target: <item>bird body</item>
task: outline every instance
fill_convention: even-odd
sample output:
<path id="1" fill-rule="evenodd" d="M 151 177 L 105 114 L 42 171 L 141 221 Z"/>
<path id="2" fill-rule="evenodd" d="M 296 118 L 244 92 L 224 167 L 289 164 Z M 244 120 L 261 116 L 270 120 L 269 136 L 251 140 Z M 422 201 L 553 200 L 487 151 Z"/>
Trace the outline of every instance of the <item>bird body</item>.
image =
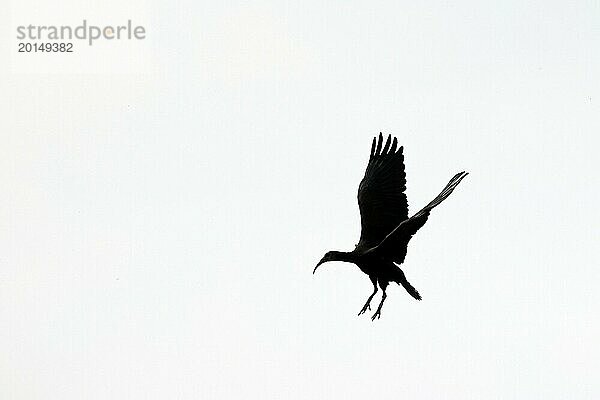
<path id="1" fill-rule="evenodd" d="M 361 238 L 352 252 L 328 251 L 314 269 L 313 274 L 321 264 L 331 261 L 339 261 L 353 263 L 364 273 L 368 275 L 375 289 L 361 310 L 359 315 L 370 309 L 370 302 L 381 287 L 383 294 L 382 299 L 372 319 L 380 318 L 382 306 L 387 296 L 386 289 L 390 282 L 394 282 L 402 286 L 415 300 L 421 300 L 421 296 L 415 288 L 409 283 L 399 265 L 403 263 L 406 256 L 408 243 L 412 237 L 426 222 L 432 209 L 445 200 L 468 173 L 462 172 L 455 175 L 438 196 L 409 219 L 407 198 L 404 192 L 406 188 L 406 177 L 404 169 L 403 147 L 397 147 L 397 138 L 389 136 L 384 144 L 381 132 L 378 139 L 373 139 L 370 157 L 364 177 L 359 186 L 358 199 L 361 216 Z"/>

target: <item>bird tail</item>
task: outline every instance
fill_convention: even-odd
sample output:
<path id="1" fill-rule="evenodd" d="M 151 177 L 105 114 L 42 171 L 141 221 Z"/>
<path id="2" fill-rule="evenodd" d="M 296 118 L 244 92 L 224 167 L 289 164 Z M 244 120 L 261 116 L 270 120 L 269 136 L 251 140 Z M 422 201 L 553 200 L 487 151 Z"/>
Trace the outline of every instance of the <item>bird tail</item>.
<path id="1" fill-rule="evenodd" d="M 469 174 L 463 171 L 457 174 L 453 177 L 442 191 L 429 203 L 421 210 L 412 217 L 410 218 L 417 218 L 425 214 L 428 214 L 430 210 L 437 206 L 447 198 L 464 178 Z"/>
<path id="2" fill-rule="evenodd" d="M 402 285 L 407 292 L 414 298 L 419 301 L 423 299 L 417 290 L 417 289 L 412 286 L 408 281 L 403 271 L 396 265 L 395 266 L 394 281 L 400 285 Z"/>

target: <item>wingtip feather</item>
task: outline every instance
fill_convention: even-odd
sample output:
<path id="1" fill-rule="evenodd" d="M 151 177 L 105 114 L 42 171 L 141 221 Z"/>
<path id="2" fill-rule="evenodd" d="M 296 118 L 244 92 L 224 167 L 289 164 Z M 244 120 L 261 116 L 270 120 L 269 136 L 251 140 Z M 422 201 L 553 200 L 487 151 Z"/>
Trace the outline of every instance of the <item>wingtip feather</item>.
<path id="1" fill-rule="evenodd" d="M 392 143 L 392 145 L 390 151 L 391 154 L 395 154 L 396 152 L 397 144 L 398 142 L 396 137 L 394 137 Z"/>
<path id="2" fill-rule="evenodd" d="M 374 155 L 374 153 L 376 145 L 376 137 L 374 137 L 372 143 L 370 155 L 371 159 Z"/>
<path id="3" fill-rule="evenodd" d="M 383 143 L 383 136 L 381 132 L 379 134 L 375 155 L 379 156 L 381 153 L 381 151 Z"/>
<path id="4" fill-rule="evenodd" d="M 386 155 L 387 154 L 390 147 L 391 141 L 391 135 L 388 135 L 387 139 L 385 143 L 385 145 L 382 151 L 382 155 Z"/>

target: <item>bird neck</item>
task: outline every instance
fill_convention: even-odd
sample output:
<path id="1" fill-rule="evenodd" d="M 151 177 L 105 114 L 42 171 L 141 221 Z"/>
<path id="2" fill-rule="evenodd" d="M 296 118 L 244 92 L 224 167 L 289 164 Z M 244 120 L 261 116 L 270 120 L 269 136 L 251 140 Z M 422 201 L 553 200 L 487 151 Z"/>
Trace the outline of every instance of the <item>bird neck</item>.
<path id="1" fill-rule="evenodd" d="M 332 251 L 334 259 L 334 260 L 331 261 L 337 261 L 354 263 L 355 261 L 354 253 L 350 252 L 334 251 Z"/>

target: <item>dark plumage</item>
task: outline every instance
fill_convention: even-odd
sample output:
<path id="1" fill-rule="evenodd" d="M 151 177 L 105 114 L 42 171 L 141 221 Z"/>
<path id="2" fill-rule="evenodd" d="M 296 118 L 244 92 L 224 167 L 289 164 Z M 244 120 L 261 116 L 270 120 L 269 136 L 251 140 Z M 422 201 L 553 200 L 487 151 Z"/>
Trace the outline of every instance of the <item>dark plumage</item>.
<path id="1" fill-rule="evenodd" d="M 370 310 L 370 302 L 378 290 L 378 284 L 384 293 L 372 320 L 380 317 L 382 306 L 387 296 L 385 291 L 390 281 L 403 286 L 414 299 L 421 300 L 419 293 L 407 280 L 403 272 L 398 265 L 403 263 L 406 256 L 408 243 L 412 237 L 426 222 L 432 209 L 445 200 L 468 173 L 462 172 L 455 175 L 437 197 L 410 218 L 408 218 L 408 206 L 406 194 L 406 178 L 404 164 L 403 147 L 397 148 L 397 138 L 389 136 L 384 144 L 381 132 L 378 139 L 373 139 L 369 161 L 364 177 L 359 186 L 358 199 L 361 217 L 361 239 L 352 252 L 328 251 L 314 269 L 313 274 L 320 265 L 329 261 L 342 261 L 356 264 L 371 280 L 374 290 L 358 315 Z"/>

